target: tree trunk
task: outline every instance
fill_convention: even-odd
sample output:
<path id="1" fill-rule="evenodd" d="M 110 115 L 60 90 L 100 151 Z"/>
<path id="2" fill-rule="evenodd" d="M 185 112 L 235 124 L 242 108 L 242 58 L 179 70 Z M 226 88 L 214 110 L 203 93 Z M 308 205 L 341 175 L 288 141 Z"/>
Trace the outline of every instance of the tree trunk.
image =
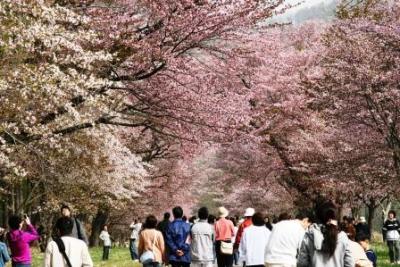
<path id="1" fill-rule="evenodd" d="M 99 244 L 99 236 L 102 230 L 103 226 L 107 223 L 109 216 L 109 210 L 107 209 L 99 209 L 95 217 L 92 222 L 92 226 L 91 233 L 89 240 L 89 246 L 91 247 L 100 245 Z"/>
<path id="2" fill-rule="evenodd" d="M 373 221 L 375 217 L 375 214 L 377 206 L 373 201 L 371 204 L 367 205 L 368 209 L 368 221 L 367 219 L 369 229 L 371 234 L 372 234 L 373 228 Z"/>

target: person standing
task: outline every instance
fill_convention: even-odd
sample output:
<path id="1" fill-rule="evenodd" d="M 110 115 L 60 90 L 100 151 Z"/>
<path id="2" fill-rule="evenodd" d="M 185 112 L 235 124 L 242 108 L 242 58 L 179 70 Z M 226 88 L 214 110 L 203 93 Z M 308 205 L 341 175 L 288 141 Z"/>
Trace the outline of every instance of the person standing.
<path id="1" fill-rule="evenodd" d="M 130 250 L 131 259 L 134 261 L 139 261 L 138 250 L 136 244 L 137 239 L 138 241 L 140 230 L 141 232 L 142 227 L 142 223 L 140 221 L 140 217 L 139 219 L 135 219 L 134 221 L 130 226 L 131 231 L 130 242 L 129 248 Z"/>
<path id="2" fill-rule="evenodd" d="M 349 240 L 347 236 L 343 231 L 339 231 L 338 223 L 337 221 L 335 207 L 332 203 L 328 202 L 323 204 L 317 208 L 316 214 L 319 224 L 313 224 L 306 233 L 302 242 L 297 262 L 297 267 L 354 267 L 355 265 L 349 246 Z"/>
<path id="3" fill-rule="evenodd" d="M 234 226 L 234 236 L 232 238 L 232 243 L 234 243 L 235 242 L 238 230 L 238 226 L 237 225 L 238 223 L 236 218 L 235 217 L 231 217 L 230 219 L 232 222 Z M 233 256 L 234 261 L 234 265 L 238 265 L 239 263 L 239 251 L 238 249 L 234 249 Z"/>
<path id="4" fill-rule="evenodd" d="M 24 221 L 20 216 L 14 215 L 10 217 L 9 222 L 10 231 L 7 235 L 7 239 L 11 250 L 12 260 L 12 267 L 31 267 L 32 257 L 30 247 L 30 243 L 40 238 L 36 230 L 31 224 L 29 217 L 25 216 Z M 26 231 L 21 230 L 25 224 Z"/>
<path id="5" fill-rule="evenodd" d="M 174 221 L 170 223 L 167 229 L 166 234 L 166 243 L 168 247 L 168 256 L 169 264 L 173 267 L 186 267 L 190 266 L 191 260 L 190 250 L 190 246 L 187 241 L 190 234 L 190 226 L 187 222 L 182 219 L 183 215 L 183 209 L 178 206 L 173 208 L 172 213 L 173 213 Z"/>
<path id="6" fill-rule="evenodd" d="M 218 212 L 219 220 L 215 224 L 215 235 L 216 243 L 215 247 L 218 267 L 233 267 L 233 245 L 231 240 L 234 235 L 234 226 L 232 221 L 225 219 L 229 214 L 228 210 L 224 207 L 219 207 Z"/>
<path id="7" fill-rule="evenodd" d="M 253 208 L 247 208 L 245 211 L 244 215 L 245 219 L 240 225 L 238 230 L 236 236 L 234 247 L 235 250 L 239 248 L 240 243 L 241 239 L 243 233 L 246 228 L 252 225 L 252 216 L 254 215 L 255 211 Z"/>
<path id="8" fill-rule="evenodd" d="M 110 235 L 108 231 L 108 226 L 106 225 L 104 225 L 102 232 L 101 232 L 99 237 L 103 242 L 103 251 L 102 260 L 105 261 L 109 259 L 109 253 L 111 246 L 111 239 Z"/>
<path id="9" fill-rule="evenodd" d="M 277 223 L 273 226 L 272 230 L 266 250 L 266 266 L 269 267 L 281 266 L 290 267 L 295 267 L 297 261 L 296 257 L 305 233 L 310 224 L 310 215 L 306 212 L 299 212 L 295 220 L 284 220 Z"/>
<path id="10" fill-rule="evenodd" d="M 93 267 L 93 263 L 91 258 L 89 252 L 88 248 L 85 242 L 81 240 L 74 237 L 73 234 L 74 220 L 69 217 L 62 217 L 57 220 L 56 225 L 56 229 L 58 232 L 58 237 L 52 241 L 48 243 L 45 254 L 44 259 L 44 267 L 68 267 L 69 265 L 75 267 L 75 266 L 84 267 Z M 70 264 L 67 263 L 68 260 Z"/>
<path id="11" fill-rule="evenodd" d="M 199 221 L 192 226 L 191 233 L 192 242 L 191 243 L 191 251 L 192 265 L 195 267 L 212 267 L 214 260 L 214 231 L 213 226 L 208 223 L 208 219 L 209 213 L 207 207 L 201 207 L 198 212 Z"/>
<path id="12" fill-rule="evenodd" d="M 269 239 L 271 233 L 265 226 L 265 217 L 262 213 L 258 212 L 252 216 L 252 225 L 246 228 L 243 233 L 239 248 L 240 261 L 246 262 L 246 266 L 251 267 L 264 267 L 265 261 L 265 253 L 266 249 Z"/>
<path id="13" fill-rule="evenodd" d="M 395 263 L 400 264 L 400 233 L 399 235 L 400 224 L 396 217 L 396 213 L 394 210 L 390 210 L 388 214 L 388 218 L 384 223 L 383 228 L 382 228 L 385 235 L 385 240 L 386 240 L 389 251 L 390 262 L 393 264 Z"/>
<path id="14" fill-rule="evenodd" d="M 5 241 L 4 239 L 5 229 L 0 227 L 0 267 L 4 267 L 6 264 L 6 263 L 10 261 L 10 258 L 6 244 L 3 242 Z"/>
<path id="15" fill-rule="evenodd" d="M 151 215 L 147 217 L 144 225 L 144 229 L 140 232 L 139 236 L 139 240 L 138 251 L 140 257 L 142 257 L 146 252 L 150 252 L 151 258 L 143 259 L 143 267 L 160 267 L 163 261 L 165 251 L 165 247 L 164 240 L 162 233 L 156 229 L 157 224 L 157 220 L 155 216 Z"/>
<path id="16" fill-rule="evenodd" d="M 72 232 L 72 236 L 85 242 L 87 246 L 88 244 L 89 246 L 89 242 L 87 237 L 86 232 L 80 220 L 73 216 L 72 217 L 72 212 L 69 206 L 65 205 L 64 204 L 61 208 L 61 211 L 62 217 L 71 218 L 74 223 Z"/>
<path id="17" fill-rule="evenodd" d="M 165 240 L 165 237 L 166 231 L 170 223 L 170 214 L 171 213 L 167 212 L 163 214 L 165 215 L 164 216 L 162 221 L 158 223 L 157 227 L 157 231 L 158 229 L 163 235 Z"/>

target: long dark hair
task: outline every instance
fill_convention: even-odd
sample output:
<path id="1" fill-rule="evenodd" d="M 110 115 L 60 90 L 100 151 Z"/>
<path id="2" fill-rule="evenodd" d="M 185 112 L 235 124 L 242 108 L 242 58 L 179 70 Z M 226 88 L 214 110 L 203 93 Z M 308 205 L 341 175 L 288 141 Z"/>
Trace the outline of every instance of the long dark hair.
<path id="1" fill-rule="evenodd" d="M 326 254 L 330 257 L 334 255 L 337 245 L 339 229 L 337 224 L 336 209 L 335 205 L 331 202 L 327 202 L 318 207 L 316 214 L 318 220 L 322 225 L 322 232 L 324 239 L 322 245 L 322 252 Z"/>

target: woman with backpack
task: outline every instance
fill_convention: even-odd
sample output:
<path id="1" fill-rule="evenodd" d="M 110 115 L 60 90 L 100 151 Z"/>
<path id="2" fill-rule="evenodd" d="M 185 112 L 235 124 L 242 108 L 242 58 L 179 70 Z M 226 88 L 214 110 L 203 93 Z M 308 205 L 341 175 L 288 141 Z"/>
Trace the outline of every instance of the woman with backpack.
<path id="1" fill-rule="evenodd" d="M 318 223 L 312 225 L 307 233 L 306 233 L 301 246 L 298 258 L 297 267 L 353 267 L 355 266 L 349 246 L 349 240 L 345 232 L 339 230 L 336 214 L 336 208 L 332 203 L 328 202 L 328 203 L 323 204 L 317 208 L 316 213 Z"/>

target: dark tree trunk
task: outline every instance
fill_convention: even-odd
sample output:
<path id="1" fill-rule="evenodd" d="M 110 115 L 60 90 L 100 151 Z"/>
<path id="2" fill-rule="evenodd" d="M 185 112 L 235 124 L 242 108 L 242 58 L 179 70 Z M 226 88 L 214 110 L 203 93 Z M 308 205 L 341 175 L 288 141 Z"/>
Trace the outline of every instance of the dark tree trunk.
<path id="1" fill-rule="evenodd" d="M 367 205 L 368 209 L 368 226 L 371 234 L 372 234 L 373 226 L 373 221 L 375 217 L 375 214 L 377 206 L 373 201 L 371 204 Z"/>
<path id="2" fill-rule="evenodd" d="M 102 228 L 107 222 L 109 217 L 109 213 L 108 209 L 99 209 L 99 210 L 96 215 L 92 222 L 92 226 L 91 233 L 89 240 L 89 246 L 91 247 L 98 246 L 99 244 L 99 236 L 102 230 Z"/>

